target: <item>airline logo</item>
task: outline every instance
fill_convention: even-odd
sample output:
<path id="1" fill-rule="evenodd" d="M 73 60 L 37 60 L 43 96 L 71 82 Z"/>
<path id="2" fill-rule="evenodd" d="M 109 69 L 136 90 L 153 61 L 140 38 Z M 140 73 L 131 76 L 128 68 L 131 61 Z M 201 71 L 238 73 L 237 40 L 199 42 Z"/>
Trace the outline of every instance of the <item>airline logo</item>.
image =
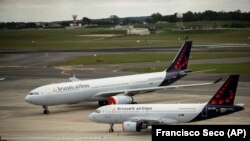
<path id="1" fill-rule="evenodd" d="M 183 70 L 187 68 L 189 57 L 192 45 L 192 41 L 186 41 L 180 51 L 177 55 L 170 67 L 166 70 L 168 71 L 179 70 Z"/>
<path id="2" fill-rule="evenodd" d="M 211 99 L 210 104 L 215 105 L 229 105 L 233 104 L 236 92 L 237 82 L 238 84 L 238 78 L 235 76 L 229 78 L 228 79 L 217 92 L 213 98 Z"/>
<path id="3" fill-rule="evenodd" d="M 182 52 L 178 58 L 178 59 L 174 67 L 176 68 L 174 69 L 185 69 L 188 64 L 188 59 L 185 54 L 186 54 L 186 48 L 184 48 Z"/>
<path id="4" fill-rule="evenodd" d="M 79 84 L 77 85 L 73 85 L 61 87 L 58 86 L 53 88 L 53 92 L 61 92 L 72 91 L 77 90 L 83 88 L 87 88 L 91 87 L 87 84 Z"/>
<path id="5" fill-rule="evenodd" d="M 143 110 L 147 111 L 148 110 L 152 110 L 152 107 L 142 106 L 138 107 L 117 107 L 117 111 L 139 111 Z"/>

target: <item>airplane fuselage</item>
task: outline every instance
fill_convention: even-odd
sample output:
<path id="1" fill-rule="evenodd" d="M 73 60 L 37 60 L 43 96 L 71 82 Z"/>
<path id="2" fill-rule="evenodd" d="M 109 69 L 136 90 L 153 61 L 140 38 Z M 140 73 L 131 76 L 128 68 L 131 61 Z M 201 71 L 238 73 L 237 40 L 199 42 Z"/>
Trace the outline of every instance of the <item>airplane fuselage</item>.
<path id="1" fill-rule="evenodd" d="M 164 70 L 163 72 L 149 73 L 133 75 L 114 77 L 105 78 L 89 80 L 72 82 L 68 82 L 53 84 L 45 85 L 37 88 L 31 91 L 29 95 L 26 96 L 26 101 L 33 104 L 38 105 L 45 105 L 49 106 L 52 105 L 56 105 L 68 103 L 76 103 L 82 101 L 92 101 L 107 100 L 107 97 L 96 96 L 96 94 L 107 91 L 123 90 L 150 87 L 155 87 L 160 85 L 165 79 L 169 79 L 169 83 L 172 80 L 176 80 L 177 77 L 179 77 L 178 74 L 169 76 L 169 78 L 166 78 L 167 73 Z"/>
<path id="2" fill-rule="evenodd" d="M 98 109 L 93 113 L 90 114 L 89 118 L 94 121 L 96 122 L 103 123 L 108 123 L 112 124 L 113 123 L 117 124 L 122 123 L 126 121 L 138 121 L 141 116 L 145 119 L 149 119 L 149 121 L 153 119 L 159 121 L 158 125 L 159 124 L 181 123 L 184 123 L 189 122 L 199 115 L 206 105 L 206 103 L 201 103 L 203 104 L 147 104 L 125 105 L 109 105 Z"/>
<path id="3" fill-rule="evenodd" d="M 42 105 L 44 110 L 44 114 L 49 114 L 48 106 L 54 105 L 65 104 L 72 104 L 77 103 L 83 101 L 99 101 L 99 105 L 101 106 L 109 104 L 131 104 L 136 103 L 133 98 L 134 95 L 139 94 L 146 93 L 158 90 L 163 89 L 168 85 L 173 83 L 181 78 L 191 71 L 187 68 L 189 56 L 191 49 L 192 45 L 192 41 L 185 41 L 172 62 L 164 71 L 160 72 L 131 75 L 105 78 L 89 80 L 81 81 L 75 77 L 71 77 L 70 80 L 74 82 L 69 82 L 53 84 L 45 85 L 37 88 L 31 91 L 25 98 L 26 102 L 36 105 Z M 192 85 L 197 87 L 197 84 Z"/>
<path id="4" fill-rule="evenodd" d="M 118 123 L 122 123 L 123 131 L 128 132 L 139 132 L 143 129 L 145 129 L 149 126 L 159 124 L 167 125 L 168 124 L 183 123 L 197 121 L 216 117 L 229 114 L 240 111 L 244 109 L 244 104 L 234 104 L 235 97 L 238 83 L 239 79 L 239 75 L 230 75 L 228 78 L 209 101 L 205 103 L 197 104 L 144 104 L 130 105 L 126 104 L 120 105 L 110 105 L 98 108 L 97 110 L 89 115 L 89 119 L 95 122 L 106 123 L 110 124 L 109 132 L 113 132 L 113 125 Z"/>

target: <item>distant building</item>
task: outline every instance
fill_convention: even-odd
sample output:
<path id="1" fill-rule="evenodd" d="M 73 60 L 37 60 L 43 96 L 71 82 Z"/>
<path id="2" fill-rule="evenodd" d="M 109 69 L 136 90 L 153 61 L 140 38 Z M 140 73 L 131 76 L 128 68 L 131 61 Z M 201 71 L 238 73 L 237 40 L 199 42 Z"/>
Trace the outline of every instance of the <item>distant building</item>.
<path id="1" fill-rule="evenodd" d="M 45 23 L 41 22 L 37 22 L 36 25 L 37 28 L 45 28 L 46 27 Z"/>
<path id="2" fill-rule="evenodd" d="M 64 28 L 69 29 L 75 29 L 83 27 L 81 23 L 78 24 L 72 23 L 69 24 L 71 25 Z"/>
<path id="3" fill-rule="evenodd" d="M 54 28 L 62 28 L 62 25 L 58 23 L 51 23 L 49 26 L 49 27 Z"/>
<path id="4" fill-rule="evenodd" d="M 203 30 L 207 30 L 220 29 L 222 28 L 220 24 L 218 23 L 202 23 L 200 24 L 189 26 L 189 29 Z"/>
<path id="5" fill-rule="evenodd" d="M 159 21 L 155 23 L 158 24 L 166 24 L 170 22 L 165 21 Z"/>
<path id="6" fill-rule="evenodd" d="M 81 27 L 86 28 L 91 28 L 98 27 L 98 24 L 85 24 Z"/>
<path id="7" fill-rule="evenodd" d="M 129 28 L 134 28 L 134 26 L 132 25 L 117 25 L 113 28 L 119 30 L 127 30 Z"/>
<path id="8" fill-rule="evenodd" d="M 127 34 L 131 35 L 135 34 L 133 35 L 149 35 L 150 33 L 150 31 L 146 28 L 128 28 L 127 30 Z"/>
<path id="9" fill-rule="evenodd" d="M 126 30 L 128 35 L 149 35 L 150 33 L 150 31 L 146 28 L 134 28 L 134 25 L 117 25 L 111 29 L 120 30 Z"/>

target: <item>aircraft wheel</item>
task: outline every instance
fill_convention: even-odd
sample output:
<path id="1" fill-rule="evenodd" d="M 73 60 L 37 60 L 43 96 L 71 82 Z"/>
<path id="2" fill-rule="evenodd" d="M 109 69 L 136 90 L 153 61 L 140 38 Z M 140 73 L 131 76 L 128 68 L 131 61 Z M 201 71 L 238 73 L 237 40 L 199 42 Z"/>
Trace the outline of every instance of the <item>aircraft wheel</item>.
<path id="1" fill-rule="evenodd" d="M 49 114 L 49 110 L 44 110 L 44 114 Z"/>
<path id="2" fill-rule="evenodd" d="M 113 128 L 114 124 L 112 124 L 114 123 L 110 124 L 109 132 L 113 132 L 114 131 Z"/>

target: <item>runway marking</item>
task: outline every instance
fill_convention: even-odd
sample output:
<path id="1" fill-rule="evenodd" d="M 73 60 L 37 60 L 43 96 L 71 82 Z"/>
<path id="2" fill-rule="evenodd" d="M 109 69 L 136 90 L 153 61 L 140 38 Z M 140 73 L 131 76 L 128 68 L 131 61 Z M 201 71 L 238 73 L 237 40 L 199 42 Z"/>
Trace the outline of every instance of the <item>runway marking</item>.
<path id="1" fill-rule="evenodd" d="M 209 45 L 192 45 L 195 47 L 200 47 L 215 48 L 227 48 L 234 47 L 232 48 L 243 47 L 250 47 L 250 45 L 246 44 L 213 44 Z"/>
<path id="2" fill-rule="evenodd" d="M 120 71 L 118 70 L 113 70 L 114 73 Z"/>
<path id="3" fill-rule="evenodd" d="M 1 81 L 5 80 L 5 78 L 0 78 L 0 82 Z"/>
<path id="4" fill-rule="evenodd" d="M 89 136 L 81 137 L 67 136 L 53 137 L 49 137 L 43 136 L 41 137 L 2 137 L 2 139 L 11 140 L 101 140 L 106 139 L 106 137 L 100 136 Z"/>
<path id="5" fill-rule="evenodd" d="M 54 58 L 54 60 L 50 60 L 37 63 L 31 64 L 32 65 L 27 65 L 28 67 L 37 66 L 40 64 L 49 63 L 48 62 L 50 63 L 59 61 L 64 59 L 68 57 L 60 57 L 58 58 Z M 48 65 L 49 64 L 47 64 L 47 65 Z"/>
<path id="6" fill-rule="evenodd" d="M 22 62 L 25 62 L 30 61 L 36 59 L 47 57 L 48 57 L 48 53 L 44 53 L 44 55 L 36 57 L 30 58 L 31 59 L 22 60 Z"/>
<path id="7" fill-rule="evenodd" d="M 66 72 L 68 71 L 63 71 L 60 73 L 67 76 L 71 76 L 72 75 Z"/>
<path id="8" fill-rule="evenodd" d="M 9 61 L 16 60 L 20 59 L 26 55 L 22 54 L 20 55 L 11 55 L 4 57 L 6 58 L 1 58 L 1 61 L 6 60 L 4 61 Z"/>
<path id="9" fill-rule="evenodd" d="M 22 62 L 22 63 L 25 62 L 31 61 L 35 59 L 39 59 L 41 58 L 48 57 L 48 53 L 44 53 L 44 55 L 36 57 L 34 57 L 27 59 L 18 59 L 23 61 Z M 16 61 L 14 61 L 12 62 L 7 63 L 8 65 L 8 66 L 14 63 L 15 65 Z M 21 57 L 25 57 L 24 53 Z M 28 55 L 28 57 L 29 57 L 29 56 Z M 16 58 L 16 60 L 17 60 L 17 59 Z M 38 60 L 38 61 L 39 61 L 40 60 Z M 27 64 L 27 63 L 26 62 L 26 64 Z M 24 63 L 24 65 L 25 65 L 25 64 Z"/>

